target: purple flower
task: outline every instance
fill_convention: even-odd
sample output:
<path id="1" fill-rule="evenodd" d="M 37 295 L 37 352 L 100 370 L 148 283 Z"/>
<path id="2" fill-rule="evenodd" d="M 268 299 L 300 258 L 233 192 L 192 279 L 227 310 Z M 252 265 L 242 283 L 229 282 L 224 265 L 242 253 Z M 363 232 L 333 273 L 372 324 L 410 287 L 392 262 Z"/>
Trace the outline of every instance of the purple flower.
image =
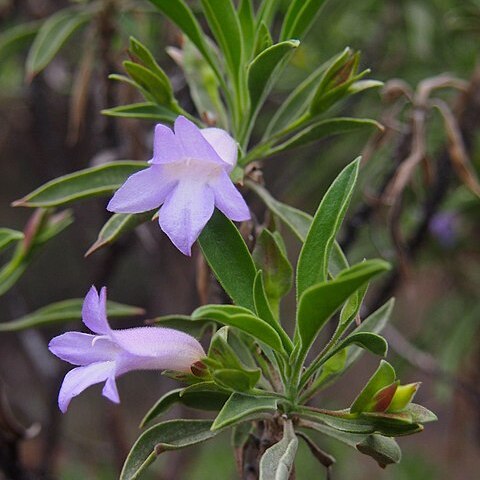
<path id="1" fill-rule="evenodd" d="M 78 366 L 67 373 L 60 390 L 58 401 L 60 410 L 65 413 L 72 398 L 78 395 L 91 385 L 105 381 L 102 394 L 115 403 L 119 403 L 119 396 L 116 385 L 116 377 L 133 370 L 161 370 L 190 371 L 192 365 L 205 357 L 205 352 L 199 342 L 188 334 L 168 328 L 146 327 L 112 330 L 109 325 L 106 314 L 106 287 L 102 288 L 99 296 L 96 289 L 92 286 L 85 299 L 82 310 L 83 323 L 96 335 L 78 332 L 68 332 L 52 339 L 49 345 L 50 351 L 63 360 Z"/>
<path id="2" fill-rule="evenodd" d="M 237 161 L 237 145 L 233 138 L 224 130 L 216 128 L 200 129 L 184 117 L 180 116 L 175 120 L 174 131 L 160 123 L 156 125 L 154 139 L 154 152 L 150 167 L 131 176 L 115 194 L 107 206 L 108 211 L 120 213 L 138 213 L 148 211 L 163 205 L 159 213 L 159 225 L 179 250 L 186 255 L 191 255 L 191 247 L 212 215 L 215 206 L 233 221 L 242 221 L 250 219 L 250 212 L 243 198 L 233 184 L 229 176 Z"/>

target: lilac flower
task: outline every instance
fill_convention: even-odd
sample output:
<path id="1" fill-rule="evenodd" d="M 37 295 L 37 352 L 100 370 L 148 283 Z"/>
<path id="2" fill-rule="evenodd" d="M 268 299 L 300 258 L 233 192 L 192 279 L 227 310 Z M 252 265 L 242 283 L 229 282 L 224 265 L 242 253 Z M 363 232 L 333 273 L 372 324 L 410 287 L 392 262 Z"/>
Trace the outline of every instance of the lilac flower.
<path id="1" fill-rule="evenodd" d="M 138 213 L 148 211 L 163 205 L 159 213 L 159 225 L 179 250 L 186 255 L 191 255 L 191 247 L 212 215 L 215 206 L 233 221 L 244 221 L 250 218 L 249 210 L 243 198 L 233 184 L 229 176 L 237 161 L 237 144 L 226 131 L 216 128 L 207 128 L 201 130 L 183 116 L 179 116 L 175 122 L 174 131 L 163 125 L 157 124 L 155 129 L 153 158 L 150 167 L 131 176 L 115 194 L 107 206 L 108 211 L 120 213 Z"/>
<path id="2" fill-rule="evenodd" d="M 188 372 L 193 364 L 205 357 L 205 352 L 198 341 L 185 333 L 168 328 L 146 327 L 112 330 L 109 325 L 106 314 L 106 287 L 102 288 L 99 295 L 93 286 L 85 298 L 82 310 L 83 323 L 96 335 L 78 332 L 68 332 L 52 339 L 49 345 L 50 351 L 63 360 L 78 366 L 67 373 L 60 390 L 58 401 L 60 410 L 65 413 L 72 398 L 78 395 L 91 385 L 105 381 L 102 394 L 115 403 L 119 403 L 119 396 L 116 385 L 116 377 L 133 370 L 171 370 Z"/>

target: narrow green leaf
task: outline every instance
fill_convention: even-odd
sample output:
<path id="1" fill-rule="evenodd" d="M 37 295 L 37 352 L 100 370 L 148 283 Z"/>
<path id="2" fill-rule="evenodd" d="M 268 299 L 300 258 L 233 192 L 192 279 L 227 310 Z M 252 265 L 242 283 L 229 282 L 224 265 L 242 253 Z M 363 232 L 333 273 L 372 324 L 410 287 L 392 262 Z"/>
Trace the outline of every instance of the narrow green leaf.
<path id="1" fill-rule="evenodd" d="M 314 21 L 326 0 L 292 0 L 287 11 L 280 35 L 280 39 L 298 38 L 302 38 Z"/>
<path id="2" fill-rule="evenodd" d="M 253 121 L 270 90 L 289 57 L 298 46 L 299 42 L 295 40 L 289 40 L 271 46 L 260 53 L 249 66 L 247 72 L 249 95 L 250 93 L 250 103 L 251 113 L 250 117 Z"/>
<path id="3" fill-rule="evenodd" d="M 267 0 L 269 1 L 264 1 L 259 5 L 256 17 L 257 27 L 263 23 L 264 23 L 267 28 L 271 25 L 276 14 L 281 5 L 281 0 Z"/>
<path id="4" fill-rule="evenodd" d="M 343 432 L 323 424 L 315 422 L 308 422 L 301 425 L 329 436 L 343 443 L 356 449 L 362 453 L 371 457 L 378 462 L 382 468 L 389 464 L 399 463 L 401 459 L 401 451 L 398 445 L 393 438 L 386 437 L 376 434 L 363 434 Z"/>
<path id="5" fill-rule="evenodd" d="M 368 419 L 360 418 L 347 418 L 340 412 L 332 412 L 332 414 L 323 413 L 309 408 L 310 407 L 301 407 L 299 410 L 299 414 L 301 418 L 310 419 L 316 422 L 320 422 L 342 432 L 361 434 L 370 434 L 375 432 L 376 428 L 373 422 Z"/>
<path id="6" fill-rule="evenodd" d="M 295 457 L 298 446 L 298 439 L 295 433 L 292 420 L 284 420 L 284 425 L 283 438 L 278 442 L 266 450 L 261 458 L 259 467 L 260 473 L 259 480 L 288 480 L 293 469 Z"/>
<path id="7" fill-rule="evenodd" d="M 342 341 L 333 349 L 325 357 L 322 361 L 322 364 L 342 350 L 354 344 L 363 349 L 367 350 L 376 355 L 382 356 L 386 356 L 388 349 L 388 344 L 384 338 L 374 333 L 366 332 L 359 332 L 357 333 L 352 333 Z"/>
<path id="8" fill-rule="evenodd" d="M 0 61 L 4 61 L 5 58 L 19 51 L 29 45 L 39 30 L 41 22 L 37 21 L 32 21 L 34 22 L 23 23 L 16 25 L 4 30 L 0 35 Z"/>
<path id="9" fill-rule="evenodd" d="M 331 61 L 331 59 L 318 67 L 301 83 L 298 85 L 282 103 L 276 111 L 269 123 L 266 129 L 263 139 L 267 139 L 277 132 L 285 128 L 296 120 L 306 112 L 312 100 L 315 91 L 314 87 L 328 67 Z"/>
<path id="10" fill-rule="evenodd" d="M 278 308 L 280 300 L 290 291 L 293 283 L 293 269 L 289 261 L 275 237 L 269 230 L 263 229 L 261 233 L 257 238 L 255 247 L 252 256 L 257 268 L 263 271 L 265 290 L 266 294 L 274 313 L 278 314 Z"/>
<path id="11" fill-rule="evenodd" d="M 250 312 L 246 313 L 240 313 L 232 314 L 230 310 L 221 305 L 208 305 L 197 308 L 192 314 L 192 320 L 203 319 L 209 319 L 217 321 L 228 326 L 234 327 L 250 335 L 279 352 L 283 351 L 283 344 L 277 331 L 265 321 L 257 317 Z"/>
<path id="12" fill-rule="evenodd" d="M 0 323 L 0 332 L 10 332 L 46 326 L 53 324 L 77 320 L 81 320 L 82 316 L 81 312 L 83 303 L 83 299 L 68 299 L 45 306 L 29 314 L 9 322 Z M 109 318 L 122 317 L 128 317 L 145 314 L 142 308 L 127 305 L 111 301 L 107 301 L 107 315 Z"/>
<path id="13" fill-rule="evenodd" d="M 154 102 L 146 102 L 144 103 L 136 103 L 102 110 L 101 113 L 108 116 L 124 118 L 131 118 L 151 120 L 158 122 L 169 123 L 173 123 L 179 114 Z"/>
<path id="14" fill-rule="evenodd" d="M 215 431 L 255 418 L 261 417 L 266 413 L 273 414 L 277 408 L 277 399 L 273 398 L 250 396 L 238 393 L 233 393 L 218 414 L 211 428 Z"/>
<path id="15" fill-rule="evenodd" d="M 361 413 L 366 407 L 377 392 L 383 388 L 395 382 L 396 374 L 392 366 L 386 361 L 382 360 L 378 368 L 369 380 L 368 382 L 357 397 L 350 408 L 351 413 Z"/>
<path id="16" fill-rule="evenodd" d="M 256 271 L 254 263 L 246 245 L 238 230 L 231 221 L 218 211 L 215 211 L 212 217 L 200 235 L 198 240 L 203 253 L 207 261 L 218 280 L 227 293 L 237 305 L 245 307 L 254 312 L 253 288 Z"/>
<path id="17" fill-rule="evenodd" d="M 154 100 L 157 104 L 165 106 L 172 106 L 173 98 L 172 88 L 170 82 L 167 83 L 164 78 L 159 76 L 155 73 L 142 65 L 129 61 L 124 61 L 123 66 L 129 75 L 137 84 L 141 86 L 143 90 L 149 94 L 147 100 Z"/>
<path id="18" fill-rule="evenodd" d="M 273 327 L 280 337 L 287 353 L 290 354 L 293 348 L 293 343 L 280 324 L 277 318 L 273 314 L 267 299 L 266 293 L 264 288 L 262 271 L 258 271 L 255 279 L 254 288 L 254 298 L 256 311 L 258 316 L 272 327 Z"/>
<path id="19" fill-rule="evenodd" d="M 116 161 L 99 166 L 85 169 L 55 179 L 45 184 L 23 198 L 13 203 L 13 206 L 36 207 L 48 207 L 64 205 L 77 201 L 98 196 L 102 196 L 111 194 L 122 185 L 129 176 L 147 167 L 149 163 L 134 161 Z"/>
<path id="20" fill-rule="evenodd" d="M 90 20 L 93 12 L 83 11 L 73 8 L 65 8 L 48 17 L 41 27 L 33 43 L 28 55 L 26 62 L 26 71 L 29 78 L 33 77 L 46 67 L 75 31 Z"/>
<path id="21" fill-rule="evenodd" d="M 332 184 L 324 196 L 318 208 L 306 238 L 300 254 L 297 269 L 297 297 L 300 298 L 303 292 L 314 284 L 327 281 L 328 265 L 333 243 L 347 210 L 358 175 L 359 161 L 358 159 L 346 166 Z"/>
<path id="22" fill-rule="evenodd" d="M 438 417 L 432 412 L 426 408 L 420 405 L 414 403 L 410 403 L 406 408 L 406 412 L 412 416 L 412 421 L 415 423 L 421 423 L 421 424 L 439 420 Z"/>
<path id="23" fill-rule="evenodd" d="M 293 232 L 301 242 L 304 242 L 313 221 L 313 217 L 307 213 L 283 203 L 272 197 L 268 190 L 253 182 L 247 180 L 248 187 L 254 191 L 262 200 L 272 213 L 278 216 L 283 223 Z M 345 269 L 349 266 L 344 254 L 338 243 L 334 241 L 331 253 L 329 265 L 329 270 L 333 277 L 341 271 Z"/>
<path id="24" fill-rule="evenodd" d="M 5 250 L 8 246 L 21 240 L 24 238 L 24 234 L 22 232 L 6 228 L 0 228 L 0 251 Z"/>
<path id="25" fill-rule="evenodd" d="M 354 94 L 373 88 L 379 88 L 383 86 L 384 84 L 383 82 L 375 80 L 369 80 L 363 80 L 355 82 L 348 88 L 348 93 L 350 94 Z"/>
<path id="26" fill-rule="evenodd" d="M 146 68 L 150 70 L 153 74 L 159 78 L 162 84 L 166 90 L 170 98 L 173 98 L 173 88 L 170 81 L 169 77 L 159 65 L 154 58 L 152 54 L 145 45 L 144 45 L 138 40 L 133 37 L 130 37 L 130 52 L 141 61 Z"/>
<path id="27" fill-rule="evenodd" d="M 339 118 L 326 119 L 315 122 L 284 142 L 272 148 L 270 152 L 272 154 L 283 152 L 287 150 L 303 146 L 329 136 L 341 134 L 372 127 L 383 131 L 383 126 L 375 120 L 364 118 L 359 118 L 337 117 Z"/>
<path id="28" fill-rule="evenodd" d="M 156 211 L 151 211 L 139 214 L 125 214 L 121 213 L 112 215 L 99 232 L 97 239 L 85 254 L 87 256 L 104 247 L 113 243 L 124 234 L 130 232 L 140 225 L 152 219 Z"/>
<path id="29" fill-rule="evenodd" d="M 306 353 L 319 332 L 328 320 L 355 291 L 375 276 L 389 269 L 389 265 L 385 262 L 378 260 L 370 260 L 357 265 L 345 271 L 344 274 L 329 282 L 323 282 L 313 286 L 304 291 L 299 301 L 297 317 L 297 326 L 301 341 L 301 352 Z"/>
<path id="30" fill-rule="evenodd" d="M 133 446 L 128 455 L 120 475 L 120 480 L 133 480 L 138 479 L 148 466 L 164 451 L 180 449 L 203 442 L 215 436 L 217 432 L 211 431 L 212 422 L 207 420 L 183 420 L 172 420 L 161 423 L 150 428 L 141 435 Z"/>
<path id="31" fill-rule="evenodd" d="M 178 26 L 180 30 L 191 40 L 210 65 L 219 79 L 221 78 L 221 74 L 214 56 L 205 39 L 205 35 L 190 9 L 183 0 L 148 0 L 153 4 L 173 22 Z"/>
<path id="32" fill-rule="evenodd" d="M 201 0 L 201 4 L 210 28 L 224 55 L 228 66 L 233 78 L 234 84 L 240 86 L 239 77 L 240 71 L 243 66 L 243 39 L 240 25 L 237 13 L 234 8 L 232 0 Z"/>
<path id="33" fill-rule="evenodd" d="M 243 392 L 248 393 L 255 387 L 261 378 L 261 374 L 260 370 L 246 371 L 248 370 L 223 369 L 213 370 L 212 375 L 213 379 L 220 387 L 237 392 Z"/>
<path id="34" fill-rule="evenodd" d="M 142 428 L 149 423 L 161 415 L 165 413 L 174 405 L 178 403 L 190 408 L 199 410 L 214 411 L 220 410 L 230 396 L 226 393 L 211 389 L 201 390 L 197 388 L 195 391 L 189 391 L 188 387 L 185 389 L 183 388 L 172 390 L 163 395 L 147 413 L 139 426 Z M 196 384 L 195 387 L 199 387 L 203 384 Z M 207 383 L 214 385 L 212 381 Z"/>
<path id="35" fill-rule="evenodd" d="M 242 36 L 244 44 L 245 59 L 248 61 L 252 57 L 255 37 L 255 21 L 253 9 L 252 0 L 241 0 L 238 9 L 238 16 L 242 32 Z"/>
<path id="36" fill-rule="evenodd" d="M 257 28 L 257 32 L 255 37 L 254 48 L 254 52 L 253 56 L 255 58 L 264 51 L 273 45 L 273 40 L 271 34 L 267 25 L 263 22 L 261 22 L 259 27 Z"/>

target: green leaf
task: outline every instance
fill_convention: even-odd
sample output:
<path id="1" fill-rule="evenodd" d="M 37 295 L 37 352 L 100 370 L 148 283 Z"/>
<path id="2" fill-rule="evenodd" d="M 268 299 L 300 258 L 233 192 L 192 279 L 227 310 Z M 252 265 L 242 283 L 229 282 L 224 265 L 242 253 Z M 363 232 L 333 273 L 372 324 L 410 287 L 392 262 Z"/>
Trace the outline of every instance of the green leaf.
<path id="1" fill-rule="evenodd" d="M 394 299 L 391 299 L 362 322 L 352 333 L 353 334 L 364 332 L 380 333 L 387 323 L 389 319 L 394 306 Z M 363 349 L 353 346 L 349 348 L 346 362 L 345 369 L 354 363 L 360 356 L 363 352 Z"/>
<path id="2" fill-rule="evenodd" d="M 284 142 L 274 147 L 270 150 L 270 154 L 274 154 L 302 146 L 329 136 L 342 134 L 366 128 L 376 128 L 383 131 L 383 126 L 375 120 L 364 118 L 337 117 L 337 118 L 318 120 Z"/>
<path id="3" fill-rule="evenodd" d="M 342 412 L 331 412 L 331 414 L 316 411 L 307 407 L 301 407 L 299 410 L 299 414 L 302 418 L 314 420 L 316 422 L 320 422 L 342 432 L 362 434 L 370 434 L 375 432 L 376 428 L 373 422 L 368 419 L 362 418 L 345 418 L 345 414 Z"/>
<path id="4" fill-rule="evenodd" d="M 268 27 L 264 22 L 261 22 L 259 27 L 257 28 L 257 32 L 255 37 L 254 48 L 254 58 L 273 45 L 272 37 Z"/>
<path id="5" fill-rule="evenodd" d="M 292 420 L 284 420 L 284 425 L 283 438 L 278 442 L 266 450 L 261 458 L 259 466 L 260 473 L 259 480 L 288 480 L 293 469 L 295 457 L 298 445 L 298 439 L 295 433 Z"/>
<path id="6" fill-rule="evenodd" d="M 148 163 L 135 161 L 116 161 L 99 166 L 85 169 L 55 179 L 45 184 L 23 198 L 14 202 L 12 206 L 33 207 L 48 207 L 64 205 L 77 201 L 98 196 L 103 196 L 110 195 L 124 183 L 128 177 L 148 166 Z"/>
<path id="7" fill-rule="evenodd" d="M 369 380 L 366 386 L 362 390 L 355 400 L 350 408 L 351 413 L 361 413 L 368 405 L 378 391 L 385 387 L 394 383 L 396 376 L 395 371 L 391 365 L 382 359 L 378 368 Z"/>
<path id="8" fill-rule="evenodd" d="M 438 419 L 437 416 L 432 412 L 426 408 L 420 405 L 413 403 L 411 403 L 406 407 L 405 412 L 412 416 L 412 422 L 421 424 L 439 420 Z"/>
<path id="9" fill-rule="evenodd" d="M 180 449 L 203 442 L 215 436 L 217 432 L 209 430 L 213 422 L 206 420 L 183 420 L 172 420 L 161 423 L 150 428 L 141 435 L 133 446 L 126 460 L 120 475 L 120 480 L 133 480 L 138 479 L 148 466 L 164 451 Z"/>
<path id="10" fill-rule="evenodd" d="M 209 319 L 217 321 L 228 326 L 234 327 L 250 335 L 269 346 L 276 351 L 280 352 L 284 351 L 282 340 L 276 330 L 265 321 L 257 317 L 247 310 L 243 309 L 239 309 L 239 313 L 232 313 L 236 310 L 229 308 L 233 306 L 215 305 L 208 305 L 197 308 L 192 314 L 192 320 L 203 319 Z"/>
<path id="11" fill-rule="evenodd" d="M 255 117 L 278 76 L 281 72 L 285 63 L 293 52 L 299 45 L 299 42 L 295 40 L 289 40 L 271 46 L 263 51 L 252 61 L 247 70 L 248 86 L 250 97 L 250 105 L 251 110 L 250 118 L 252 122 Z"/>
<path id="12" fill-rule="evenodd" d="M 173 88 L 170 81 L 169 77 L 159 65 L 154 58 L 151 52 L 138 40 L 133 37 L 130 37 L 130 51 L 133 55 L 139 59 L 141 63 L 157 77 L 160 79 L 162 84 L 166 90 L 170 98 L 173 98 Z"/>
<path id="13" fill-rule="evenodd" d="M 280 35 L 280 39 L 298 38 L 302 38 L 316 18 L 321 8 L 325 2 L 325 0 L 292 0 L 287 11 Z"/>
<path id="14" fill-rule="evenodd" d="M 307 213 L 283 203 L 273 198 L 267 190 L 261 186 L 253 182 L 247 181 L 248 187 L 254 191 L 262 200 L 272 213 L 278 216 L 283 223 L 285 223 L 301 242 L 304 242 L 313 221 L 313 217 Z M 344 254 L 339 244 L 334 241 L 331 253 L 329 265 L 329 270 L 333 277 L 341 271 L 345 269 L 349 266 Z"/>
<path id="15" fill-rule="evenodd" d="M 245 59 L 248 61 L 252 56 L 254 44 L 255 34 L 255 21 L 252 0 L 241 0 L 238 9 L 238 16 L 242 32 L 243 43 L 244 45 Z"/>
<path id="16" fill-rule="evenodd" d="M 112 215 L 99 232 L 97 239 L 85 254 L 87 256 L 104 247 L 113 243 L 124 234 L 130 232 L 140 225 L 152 219 L 156 211 L 151 211 L 139 214 L 128 214 L 120 213 Z"/>
<path id="17" fill-rule="evenodd" d="M 173 123 L 179 114 L 154 102 L 146 102 L 144 103 L 136 103 L 102 110 L 101 113 L 108 116 L 124 118 L 131 118 L 151 120 L 167 123 Z"/>
<path id="18" fill-rule="evenodd" d="M 205 257 L 216 277 L 227 293 L 237 305 L 245 307 L 254 312 L 255 310 L 253 295 L 253 289 L 256 272 L 254 263 L 246 245 L 238 230 L 230 220 L 216 210 L 199 237 L 198 241 Z"/>
<path id="19" fill-rule="evenodd" d="M 71 211 L 67 210 L 55 215 L 49 210 L 38 209 L 29 220 L 24 230 L 24 239 L 18 243 L 16 248 L 9 262 L 4 265 L 0 270 L 0 296 L 6 292 L 16 283 L 26 270 L 29 265 L 37 255 L 41 249 L 41 247 L 51 239 L 59 234 L 73 222 L 73 217 Z"/>
<path id="20" fill-rule="evenodd" d="M 215 431 L 252 419 L 262 417 L 265 413 L 272 414 L 277 410 L 277 399 L 273 398 L 250 396 L 238 393 L 233 393 L 218 414 L 211 428 Z"/>
<path id="21" fill-rule="evenodd" d="M 332 184 L 322 199 L 309 230 L 299 257 L 297 269 L 297 297 L 300 298 L 303 292 L 313 285 L 327 280 L 328 266 L 330 256 L 334 241 L 347 210 L 358 175 L 359 161 L 358 159 L 346 166 Z"/>
<path id="22" fill-rule="evenodd" d="M 359 312 L 369 284 L 366 284 L 351 296 L 345 304 L 342 309 L 340 313 L 339 325 L 338 328 L 341 335 L 355 319 Z"/>
<path id="23" fill-rule="evenodd" d="M 213 379 L 220 387 L 237 392 L 249 392 L 256 386 L 261 376 L 260 370 L 252 370 L 248 371 L 246 370 L 224 369 L 213 370 L 212 375 Z"/>
<path id="24" fill-rule="evenodd" d="M 37 33 L 41 22 L 33 21 L 34 22 L 23 23 L 4 30 L 0 35 L 0 61 L 4 61 L 9 56 L 17 52 L 23 48 L 29 45 Z"/>
<path id="25" fill-rule="evenodd" d="M 26 62 L 26 69 L 27 75 L 30 79 L 46 67 L 71 36 L 75 31 L 90 20 L 92 16 L 92 12 L 82 11 L 72 8 L 66 8 L 51 15 L 42 25 L 36 37 L 28 54 Z"/>
<path id="26" fill-rule="evenodd" d="M 172 57 L 182 68 L 190 90 L 190 94 L 200 117 L 203 118 L 207 117 L 217 121 L 217 126 L 228 129 L 228 119 L 226 114 L 224 105 L 219 92 L 219 83 L 212 68 L 189 39 L 185 38 L 182 50 L 172 48 L 166 50 Z"/>
<path id="27" fill-rule="evenodd" d="M 384 468 L 387 464 L 399 463 L 401 459 L 401 451 L 394 439 L 375 434 L 358 434 L 339 431 L 334 428 L 314 422 L 308 422 L 308 424 L 301 425 L 329 436 L 343 443 L 356 449 L 362 453 L 371 457 Z"/>
<path id="28" fill-rule="evenodd" d="M 320 283 L 309 288 L 305 291 L 300 298 L 297 316 L 297 326 L 301 341 L 301 352 L 306 353 L 319 332 L 328 320 L 355 291 L 375 276 L 389 269 L 389 265 L 386 262 L 378 260 L 371 260 L 360 263 L 349 269 L 332 281 Z"/>
<path id="29" fill-rule="evenodd" d="M 190 9 L 183 0 L 148 0 L 153 4 L 173 22 L 178 26 L 180 30 L 191 40 L 210 65 L 219 79 L 221 78 L 221 74 L 214 56 L 205 39 L 205 35 Z"/>
<path id="30" fill-rule="evenodd" d="M 5 250 L 8 246 L 21 240 L 24 238 L 24 234 L 22 232 L 6 228 L 0 228 L 0 251 Z"/>
<path id="31" fill-rule="evenodd" d="M 231 0 L 201 0 L 201 4 L 210 28 L 224 55 L 228 66 L 232 75 L 234 83 L 239 87 L 239 73 L 243 65 L 243 48 L 242 50 L 243 41 L 241 29 L 238 17 Z"/>
<path id="32" fill-rule="evenodd" d="M 53 324 L 70 321 L 81 320 L 82 316 L 82 307 L 84 299 L 70 299 L 56 302 L 41 308 L 29 314 L 9 322 L 0 323 L 0 332 L 10 332 L 46 326 Z M 107 301 L 107 315 L 109 318 L 122 317 L 128 317 L 145 314 L 142 308 L 127 305 L 111 301 Z"/>
<path id="33" fill-rule="evenodd" d="M 140 424 L 141 428 L 169 410 L 174 405 L 179 403 L 187 407 L 199 410 L 213 411 L 217 411 L 221 409 L 230 396 L 226 393 L 220 392 L 217 387 L 215 390 L 210 389 L 200 390 L 202 383 L 193 386 L 198 387 L 193 391 L 189 391 L 189 387 L 172 390 L 163 395 L 147 413 Z M 204 382 L 210 385 L 214 385 L 213 382 Z"/>
<path id="34" fill-rule="evenodd" d="M 171 107 L 173 103 L 173 94 L 171 85 L 167 76 L 167 84 L 163 76 L 158 76 L 156 73 L 141 65 L 130 61 L 124 61 L 123 66 L 129 75 L 148 95 L 147 100 L 152 100 L 161 105 Z"/>
<path id="35" fill-rule="evenodd" d="M 267 139 L 273 134 L 285 128 L 299 118 L 302 114 L 306 112 L 313 98 L 315 91 L 315 85 L 331 63 L 331 59 L 318 67 L 301 83 L 297 86 L 283 102 L 276 111 L 269 123 L 264 134 L 263 139 Z"/>
<path id="36" fill-rule="evenodd" d="M 291 265 L 274 235 L 268 229 L 263 229 L 261 233 L 257 238 L 255 247 L 252 256 L 257 268 L 263 270 L 263 275 L 266 294 L 274 313 L 278 314 L 278 308 L 280 300 L 290 291 L 293 281 L 293 270 Z"/>

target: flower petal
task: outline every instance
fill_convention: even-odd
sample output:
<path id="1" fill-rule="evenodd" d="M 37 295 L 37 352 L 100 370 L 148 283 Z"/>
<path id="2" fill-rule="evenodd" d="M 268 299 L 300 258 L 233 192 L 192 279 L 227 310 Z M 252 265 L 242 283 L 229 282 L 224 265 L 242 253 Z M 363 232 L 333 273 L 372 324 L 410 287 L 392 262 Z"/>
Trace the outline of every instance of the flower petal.
<path id="1" fill-rule="evenodd" d="M 154 137 L 154 146 L 152 162 L 154 164 L 163 164 L 175 162 L 182 158 L 183 150 L 176 138 L 172 130 L 166 126 L 158 123 L 155 128 Z"/>
<path id="2" fill-rule="evenodd" d="M 60 410 L 65 413 L 72 398 L 78 395 L 90 386 L 101 382 L 107 379 L 115 370 L 115 362 L 99 362 L 84 366 L 75 368 L 68 372 L 65 377 L 59 393 L 58 402 Z"/>
<path id="3" fill-rule="evenodd" d="M 174 127 L 176 139 L 183 149 L 183 155 L 188 159 L 192 159 L 201 160 L 205 162 L 218 163 L 216 164 L 226 165 L 224 161 L 220 157 L 215 150 L 203 136 L 200 129 L 193 123 L 184 117 L 180 116 L 176 119 Z"/>
<path id="4" fill-rule="evenodd" d="M 133 370 L 150 369 L 169 369 L 179 371 L 189 371 L 192 364 L 205 357 L 205 353 L 199 342 L 193 337 L 183 332 L 168 328 L 152 327 L 140 327 L 127 329 L 111 331 L 116 343 L 130 355 L 122 355 L 117 366 L 117 375 Z"/>
<path id="5" fill-rule="evenodd" d="M 189 180 L 184 180 L 179 182 L 172 194 L 166 200 L 159 213 L 159 222 L 162 229 L 181 252 L 189 256 L 191 255 L 191 247 L 212 215 L 214 210 L 214 194 L 210 187 L 200 182 Z"/>
<path id="6" fill-rule="evenodd" d="M 113 402 L 118 404 L 120 401 L 119 395 L 117 387 L 114 373 L 112 373 L 107 379 L 103 389 L 102 390 L 102 395 L 104 396 Z"/>
<path id="7" fill-rule="evenodd" d="M 215 200 L 215 206 L 227 217 L 234 221 L 242 221 L 249 220 L 251 217 L 249 209 L 244 199 L 240 193 L 236 188 L 227 173 L 223 173 L 212 182 L 210 184 L 214 192 Z"/>
<path id="8" fill-rule="evenodd" d="M 106 314 L 106 287 L 103 287 L 100 292 L 100 297 L 98 294 L 96 289 L 93 285 L 87 294 L 83 303 L 82 312 L 82 318 L 83 322 L 92 332 L 100 334 L 109 334 L 110 330 Z"/>
<path id="9" fill-rule="evenodd" d="M 161 165 L 154 165 L 130 176 L 126 181 L 114 195 L 107 206 L 107 210 L 118 213 L 140 213 L 155 209 L 162 204 L 175 186 L 176 182 Z"/>
<path id="10" fill-rule="evenodd" d="M 67 332 L 52 339 L 49 344 L 48 349 L 55 355 L 61 359 L 75 365 L 87 365 L 91 363 L 114 360 L 115 356 L 119 349 L 112 341 L 104 337 L 100 337 L 89 334 L 78 332 Z"/>
<path id="11" fill-rule="evenodd" d="M 237 143 L 235 141 L 225 130 L 217 128 L 208 128 L 200 130 L 200 131 L 203 136 L 214 149 L 223 161 L 230 165 L 228 172 L 230 172 L 237 163 L 238 147 Z"/>

